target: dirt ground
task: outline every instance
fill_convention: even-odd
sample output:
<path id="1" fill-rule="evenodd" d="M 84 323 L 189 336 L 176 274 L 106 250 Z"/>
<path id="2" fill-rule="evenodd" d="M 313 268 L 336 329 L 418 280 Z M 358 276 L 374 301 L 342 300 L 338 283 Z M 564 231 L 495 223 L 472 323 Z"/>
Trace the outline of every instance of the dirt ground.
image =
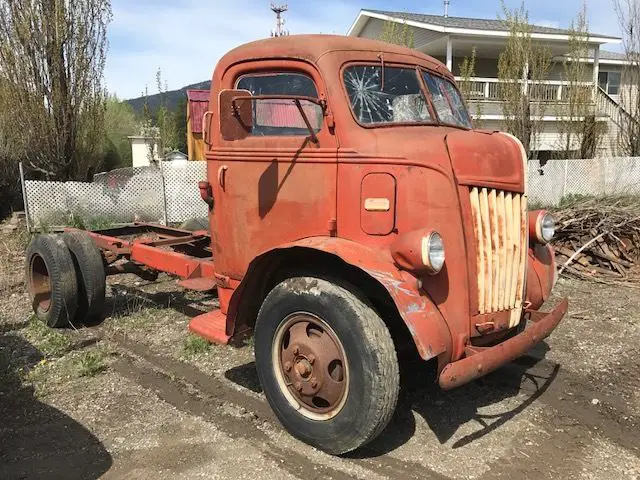
<path id="1" fill-rule="evenodd" d="M 600 479 L 640 479 L 640 289 L 565 280 L 560 280 L 555 297 L 570 296 L 571 313 L 552 336 L 524 357 L 481 380 L 447 393 L 425 382 L 418 365 L 403 367 L 401 398 L 394 419 L 380 438 L 360 452 L 340 458 L 332 457 L 296 441 L 283 430 L 271 412 L 261 392 L 253 362 L 251 340 L 242 348 L 211 346 L 187 334 L 188 319 L 216 304 L 216 298 L 182 291 L 171 278 L 163 276 L 153 285 L 131 276 L 111 277 L 104 321 L 98 325 L 54 332 L 33 320 L 22 277 L 26 236 L 18 233 L 0 235 L 0 479 L 25 478 L 89 479 L 94 478 L 160 479 L 167 478 L 301 479 L 394 478 L 420 479 L 567 478 Z"/>

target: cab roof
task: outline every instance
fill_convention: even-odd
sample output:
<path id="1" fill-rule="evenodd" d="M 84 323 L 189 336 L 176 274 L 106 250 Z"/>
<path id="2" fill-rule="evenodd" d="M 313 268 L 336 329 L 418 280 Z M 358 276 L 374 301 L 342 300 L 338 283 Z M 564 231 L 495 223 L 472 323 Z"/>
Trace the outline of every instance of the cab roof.
<path id="1" fill-rule="evenodd" d="M 415 57 L 416 62 L 451 76 L 444 65 L 439 61 L 430 56 L 415 50 L 381 41 L 363 38 L 335 35 L 311 34 L 313 35 L 296 35 L 265 39 L 245 44 L 230 51 L 219 61 L 219 66 L 225 70 L 230 66 L 242 61 L 251 60 L 285 58 L 296 58 L 315 63 L 326 54 L 338 52 L 351 52 L 356 51 L 382 53 Z"/>

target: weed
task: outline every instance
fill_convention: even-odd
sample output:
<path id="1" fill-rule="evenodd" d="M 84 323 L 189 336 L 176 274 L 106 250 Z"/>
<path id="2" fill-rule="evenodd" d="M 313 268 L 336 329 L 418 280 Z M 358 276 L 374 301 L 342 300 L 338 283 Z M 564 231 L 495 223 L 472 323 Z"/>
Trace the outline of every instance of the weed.
<path id="1" fill-rule="evenodd" d="M 107 369 L 107 365 L 105 361 L 107 353 L 104 349 L 95 349 L 93 350 L 89 350 L 82 352 L 79 356 L 74 359 L 74 365 L 76 372 L 79 377 L 93 377 Z"/>
<path id="2" fill-rule="evenodd" d="M 119 312 L 111 317 L 118 322 L 112 322 L 112 328 L 115 330 L 142 330 L 147 329 L 152 322 L 161 315 L 160 309 L 154 308 L 146 308 L 149 302 L 144 301 L 138 297 L 125 297 L 125 304 L 119 306 Z"/>
<path id="3" fill-rule="evenodd" d="M 49 370 L 50 364 L 44 359 L 27 371 L 23 372 L 22 377 L 23 382 L 31 385 L 34 390 L 34 396 L 37 398 L 42 398 L 47 395 L 50 389 L 50 382 L 51 378 Z"/>
<path id="4" fill-rule="evenodd" d="M 62 356 L 71 350 L 72 343 L 68 336 L 50 328 L 36 317 L 34 315 L 29 322 L 25 335 L 42 353 L 45 358 L 57 358 Z"/>
<path id="5" fill-rule="evenodd" d="M 189 334 L 187 338 L 183 341 L 183 356 L 189 358 L 203 354 L 208 352 L 210 348 L 211 344 L 206 340 L 200 337 L 195 335 Z"/>

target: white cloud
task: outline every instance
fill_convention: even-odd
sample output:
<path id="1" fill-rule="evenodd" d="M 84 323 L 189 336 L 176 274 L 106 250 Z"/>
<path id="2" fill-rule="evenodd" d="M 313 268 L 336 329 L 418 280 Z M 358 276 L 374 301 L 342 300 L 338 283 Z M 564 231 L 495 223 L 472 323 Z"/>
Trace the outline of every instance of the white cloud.
<path id="1" fill-rule="evenodd" d="M 560 22 L 556 21 L 546 20 L 535 20 L 535 19 L 531 21 L 532 24 L 537 26 L 553 28 L 562 28 Z"/>
<path id="2" fill-rule="evenodd" d="M 275 17 L 264 0 L 235 1 L 225 0 L 183 0 L 162 5 L 157 2 L 150 2 L 146 6 L 124 0 L 115 0 L 113 6 L 114 18 L 110 28 L 110 47 L 105 75 L 108 89 L 122 98 L 138 97 L 147 85 L 151 94 L 157 91 L 155 79 L 156 70 L 160 67 L 170 90 L 180 88 L 188 84 L 209 79 L 218 60 L 225 52 L 243 43 L 267 37 L 275 23 Z M 299 9 L 290 1 L 291 11 L 286 13 L 287 27 L 292 33 L 345 33 L 358 11 L 359 7 L 335 0 L 323 2 L 322 7 L 311 12 Z"/>

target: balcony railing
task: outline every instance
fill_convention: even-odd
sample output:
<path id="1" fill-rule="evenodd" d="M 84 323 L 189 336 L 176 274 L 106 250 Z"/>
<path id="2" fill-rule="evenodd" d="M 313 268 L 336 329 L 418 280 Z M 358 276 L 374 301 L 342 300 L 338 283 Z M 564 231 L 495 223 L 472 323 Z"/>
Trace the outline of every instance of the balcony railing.
<path id="1" fill-rule="evenodd" d="M 589 82 L 571 82 L 550 80 L 537 82 L 529 80 L 527 85 L 527 89 L 531 99 L 536 101 L 547 102 L 567 101 L 570 97 L 571 89 L 580 89 L 579 98 L 589 98 L 593 103 L 593 84 Z M 464 92 L 468 100 L 483 101 L 501 101 L 503 98 L 501 94 L 500 89 L 506 82 L 496 78 L 479 78 L 475 77 L 468 79 L 464 79 L 461 77 L 456 77 L 456 81 Z M 524 88 L 523 81 L 519 81 L 518 83 Z"/>

